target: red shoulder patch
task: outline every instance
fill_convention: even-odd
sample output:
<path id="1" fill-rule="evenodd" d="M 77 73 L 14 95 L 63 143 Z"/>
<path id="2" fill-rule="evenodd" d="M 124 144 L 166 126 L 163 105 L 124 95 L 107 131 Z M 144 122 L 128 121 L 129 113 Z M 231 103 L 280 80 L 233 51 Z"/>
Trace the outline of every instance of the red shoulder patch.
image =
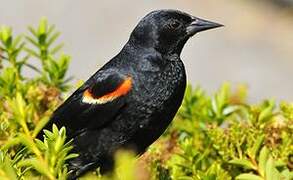
<path id="1" fill-rule="evenodd" d="M 132 86 L 132 79 L 131 77 L 127 77 L 115 90 L 104 95 L 99 97 L 94 97 L 94 96 L 90 91 L 88 88 L 83 94 L 83 100 L 81 100 L 85 103 L 94 104 L 104 104 L 108 102 L 112 101 L 117 98 L 125 95 L 131 90 Z"/>

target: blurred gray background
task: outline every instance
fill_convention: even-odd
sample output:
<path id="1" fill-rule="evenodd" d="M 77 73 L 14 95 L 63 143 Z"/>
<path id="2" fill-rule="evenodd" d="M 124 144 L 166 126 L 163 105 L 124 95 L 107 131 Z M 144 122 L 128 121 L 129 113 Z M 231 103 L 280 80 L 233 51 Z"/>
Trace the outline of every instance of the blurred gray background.
<path id="1" fill-rule="evenodd" d="M 144 15 L 153 10 L 170 8 L 185 11 L 196 16 L 204 18 L 224 24 L 224 28 L 217 29 L 198 34 L 187 43 L 182 54 L 188 73 L 188 79 L 194 85 L 200 85 L 209 92 L 214 92 L 224 81 L 229 81 L 234 84 L 245 83 L 249 88 L 249 100 L 254 102 L 261 99 L 271 97 L 281 100 L 293 101 L 293 21 L 292 0 L 257 0 L 150 0 L 146 1 L 132 0 L 124 1 L 118 0 L 10 0 L 0 0 L 0 25 L 6 24 L 13 27 L 15 33 L 27 32 L 26 27 L 30 24 L 36 25 L 42 16 L 46 16 L 50 23 L 55 24 L 62 33 L 61 40 L 65 42 L 64 51 L 72 56 L 72 63 L 68 74 L 75 76 L 75 81 L 80 79 L 85 80 L 107 61 L 118 53 L 127 40 L 130 33 L 137 23 Z"/>

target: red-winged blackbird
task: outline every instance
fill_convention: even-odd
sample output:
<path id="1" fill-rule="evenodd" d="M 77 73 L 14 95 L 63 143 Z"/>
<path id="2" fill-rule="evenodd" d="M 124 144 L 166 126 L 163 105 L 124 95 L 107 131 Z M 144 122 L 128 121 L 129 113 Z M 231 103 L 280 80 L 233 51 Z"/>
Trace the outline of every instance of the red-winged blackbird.
<path id="1" fill-rule="evenodd" d="M 207 21 L 176 10 L 158 10 L 152 12 L 147 15 L 140 21 L 131 34 L 129 40 L 118 55 L 117 55 L 107 63 L 92 76 L 63 103 L 54 113 L 46 129 L 50 129 L 54 122 L 58 127 L 65 126 L 68 133 L 68 139 L 73 138 L 74 151 L 80 156 L 69 161 L 69 169 L 72 170 L 71 178 L 75 178 L 89 170 L 100 167 L 103 172 L 111 169 L 113 165 L 113 155 L 118 148 L 132 148 L 139 154 L 144 152 L 146 148 L 156 140 L 164 131 L 172 120 L 182 102 L 186 85 L 186 77 L 183 63 L 180 58 L 180 54 L 184 45 L 189 38 L 198 32 L 222 26 L 217 23 Z"/>

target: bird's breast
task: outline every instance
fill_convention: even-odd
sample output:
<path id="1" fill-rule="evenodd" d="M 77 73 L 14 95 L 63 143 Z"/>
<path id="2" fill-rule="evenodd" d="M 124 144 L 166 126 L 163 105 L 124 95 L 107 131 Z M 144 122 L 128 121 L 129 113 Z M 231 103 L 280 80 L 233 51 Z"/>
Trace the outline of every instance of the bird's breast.
<path id="1" fill-rule="evenodd" d="M 136 78 L 136 82 L 134 84 L 131 103 L 131 108 L 135 109 L 133 117 L 137 117 L 135 121 L 140 128 L 155 125 L 149 125 L 153 122 L 164 121 L 169 122 L 174 117 L 170 117 L 176 113 L 178 109 L 181 104 L 185 90 L 186 82 L 185 70 L 182 62 L 173 62 L 175 63 L 170 63 L 168 67 L 164 68 L 160 73 L 150 73 L 146 75 L 142 75 Z"/>
<path id="2" fill-rule="evenodd" d="M 125 119 L 128 123 L 129 131 L 129 141 L 136 146 L 139 152 L 141 152 L 152 143 L 163 133 L 174 117 L 177 111 L 181 104 L 183 98 L 186 85 L 186 80 L 184 68 L 174 67 L 171 72 L 170 70 L 162 72 L 160 75 L 155 76 L 144 77 L 147 79 L 144 83 L 140 82 L 138 87 L 135 87 L 135 92 L 133 92 L 133 99 L 131 105 L 129 105 L 129 111 L 132 115 Z"/>

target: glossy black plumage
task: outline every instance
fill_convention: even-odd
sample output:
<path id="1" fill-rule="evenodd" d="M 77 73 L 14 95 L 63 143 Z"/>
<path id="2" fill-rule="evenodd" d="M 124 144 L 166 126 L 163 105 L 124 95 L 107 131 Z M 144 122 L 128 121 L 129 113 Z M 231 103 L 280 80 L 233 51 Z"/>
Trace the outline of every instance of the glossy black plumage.
<path id="1" fill-rule="evenodd" d="M 200 19 L 179 11 L 171 10 L 158 10 L 150 13 L 140 21 L 131 34 L 129 40 L 119 53 L 92 76 L 63 103 L 54 113 L 49 124 L 45 127 L 49 130 L 54 122 L 58 127 L 65 126 L 67 129 L 68 137 L 74 139 L 74 152 L 79 153 L 79 157 L 69 161 L 69 169 L 73 171 L 70 178 L 75 178 L 87 171 L 100 166 L 103 172 L 112 168 L 113 162 L 112 157 L 116 150 L 123 147 L 132 148 L 138 153 L 143 153 L 147 147 L 157 139 L 165 130 L 175 115 L 182 101 L 186 85 L 186 77 L 183 63 L 180 58 L 180 54 L 186 41 L 197 32 L 221 26 L 220 24 L 214 23 Z M 85 101 L 85 91 L 89 90 L 93 96 L 97 99 L 114 91 L 124 82 L 127 77 L 131 77 L 131 86 L 128 92 L 103 104 L 98 101 Z"/>

